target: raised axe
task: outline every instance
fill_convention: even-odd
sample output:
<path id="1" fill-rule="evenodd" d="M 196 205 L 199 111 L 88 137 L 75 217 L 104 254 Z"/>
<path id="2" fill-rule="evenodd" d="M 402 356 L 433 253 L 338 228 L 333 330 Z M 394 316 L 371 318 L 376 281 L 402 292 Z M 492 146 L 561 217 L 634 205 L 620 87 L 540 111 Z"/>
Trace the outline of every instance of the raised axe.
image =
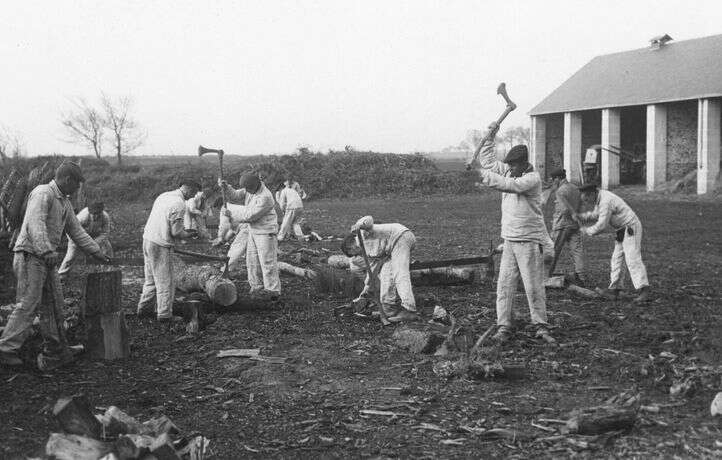
<path id="1" fill-rule="evenodd" d="M 207 148 L 199 144 L 198 153 L 199 157 L 200 157 L 207 153 L 214 153 L 218 154 L 219 164 L 219 176 L 222 181 L 224 179 L 223 166 L 223 159 L 224 153 L 223 149 L 215 149 Z M 221 193 L 224 209 L 226 206 L 226 198 L 225 191 L 224 187 L 221 187 Z"/>
<path id="2" fill-rule="evenodd" d="M 509 97 L 507 92 L 505 83 L 501 82 L 497 88 L 497 93 L 503 97 L 506 103 L 506 107 L 496 121 L 496 129 L 490 130 L 477 146 L 472 158 L 467 162 L 466 167 L 467 171 L 471 169 L 471 164 L 476 161 L 484 145 L 493 140 L 502 122 L 508 115 L 510 113 L 518 107 Z"/>

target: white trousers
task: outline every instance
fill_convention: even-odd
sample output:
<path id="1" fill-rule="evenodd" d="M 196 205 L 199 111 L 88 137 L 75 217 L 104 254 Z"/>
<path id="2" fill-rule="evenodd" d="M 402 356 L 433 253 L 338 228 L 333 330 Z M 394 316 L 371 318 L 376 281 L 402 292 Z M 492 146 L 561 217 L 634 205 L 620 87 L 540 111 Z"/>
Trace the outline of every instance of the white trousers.
<path id="1" fill-rule="evenodd" d="M 567 241 L 561 243 L 564 247 L 564 245 L 568 246 L 574 265 L 574 270 L 576 274 L 583 275 L 585 271 L 584 250 L 581 231 L 577 229 L 576 231 L 572 232 Z M 558 235 L 565 229 L 553 230 L 552 240 L 556 242 Z"/>
<path id="2" fill-rule="evenodd" d="M 609 289 L 621 289 L 623 286 L 623 264 L 625 261 L 635 290 L 649 285 L 646 269 L 641 256 L 641 245 L 643 229 L 640 221 L 637 219 L 628 226 L 622 242 L 615 241 L 615 245 L 610 264 L 611 271 Z"/>
<path id="3" fill-rule="evenodd" d="M 64 341 L 62 325 L 57 323 L 55 319 L 62 321 L 63 317 L 61 308 L 64 303 L 64 299 L 58 275 L 54 268 L 47 267 L 43 259 L 21 252 L 16 252 L 13 261 L 13 269 L 17 280 L 16 303 L 0 338 L 0 351 L 7 352 L 17 352 L 32 332 L 32 325 L 36 316 L 40 314 L 40 329 L 44 342 L 44 353 L 55 354 L 63 351 Z"/>
<path id="4" fill-rule="evenodd" d="M 73 263 L 81 255 L 82 251 L 72 239 L 68 239 L 68 247 L 64 258 L 58 271 L 59 274 L 66 274 L 72 267 Z M 109 257 L 113 257 L 113 251 L 112 246 L 107 237 L 108 236 L 101 236 L 95 239 L 96 242 L 100 247 L 103 254 Z M 85 261 L 81 261 L 82 264 Z"/>
<path id="5" fill-rule="evenodd" d="M 497 288 L 497 299 L 496 303 L 497 315 L 497 325 L 511 327 L 512 321 L 513 300 L 516 292 L 519 279 L 521 276 L 528 301 L 532 324 L 547 324 L 545 288 L 543 284 L 544 280 L 544 259 L 541 247 L 538 243 L 525 241 L 521 242 L 505 240 L 500 264 Z"/>
<path id="6" fill-rule="evenodd" d="M 303 239 L 303 234 L 298 223 L 298 221 L 303 217 L 303 208 L 293 208 L 285 211 L 281 226 L 280 227 L 278 235 L 278 240 L 281 241 L 287 238 L 293 232 L 298 239 Z"/>
<path id="7" fill-rule="evenodd" d="M 380 293 L 380 299 L 385 312 L 388 313 L 393 313 L 396 308 L 395 304 L 398 296 L 400 300 L 402 308 L 412 312 L 416 312 L 415 298 L 413 293 L 409 268 L 411 252 L 415 246 L 415 237 L 412 232 L 407 231 L 400 236 L 392 250 L 390 259 L 382 267 L 379 273 Z"/>
<path id="8" fill-rule="evenodd" d="M 175 285 L 173 275 L 172 248 L 161 246 L 144 239 L 143 246 L 145 280 L 138 306 L 138 314 L 152 310 L 154 300 L 156 304 L 157 319 L 170 318 L 175 295 Z"/>
<path id="9" fill-rule="evenodd" d="M 264 288 L 268 291 L 278 294 L 281 292 L 281 285 L 277 257 L 278 240 L 275 234 L 257 234 L 249 233 L 246 255 L 246 263 L 248 275 L 248 281 L 252 291 L 257 291 Z"/>
<path id="10" fill-rule="evenodd" d="M 240 269 L 242 264 L 246 259 L 246 255 L 249 237 L 248 225 L 240 226 L 239 230 L 230 246 L 227 256 L 229 259 L 228 268 L 231 272 Z"/>

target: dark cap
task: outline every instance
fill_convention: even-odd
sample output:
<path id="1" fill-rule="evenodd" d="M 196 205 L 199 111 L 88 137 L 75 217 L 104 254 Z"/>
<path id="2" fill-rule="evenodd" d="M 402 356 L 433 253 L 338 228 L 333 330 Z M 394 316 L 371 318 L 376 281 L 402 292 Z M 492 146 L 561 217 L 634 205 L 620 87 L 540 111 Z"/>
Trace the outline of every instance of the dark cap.
<path id="1" fill-rule="evenodd" d="M 565 169 L 561 168 L 554 168 L 550 173 L 550 177 L 553 178 L 564 178 L 566 177 L 566 173 Z"/>
<path id="2" fill-rule="evenodd" d="M 250 173 L 244 173 L 241 177 L 239 183 L 240 187 L 245 189 L 254 190 L 258 188 L 260 184 L 260 179 L 257 174 L 249 172 Z"/>
<path id="3" fill-rule="evenodd" d="M 513 147 L 509 151 L 503 161 L 503 162 L 508 164 L 513 163 L 528 162 L 528 155 L 529 157 L 528 149 L 526 145 L 521 144 Z"/>
<path id="4" fill-rule="evenodd" d="M 104 203 L 102 202 L 94 202 L 88 206 L 89 212 L 92 214 L 96 214 L 104 211 Z"/>
<path id="5" fill-rule="evenodd" d="M 595 182 L 590 182 L 585 184 L 584 184 L 579 187 L 579 191 L 583 193 L 584 192 L 589 192 L 596 191 L 598 188 L 598 184 Z"/>
<path id="6" fill-rule="evenodd" d="M 179 187 L 186 186 L 192 187 L 196 189 L 197 190 L 201 190 L 202 188 L 201 183 L 196 180 L 192 178 L 185 178 L 180 181 Z"/>
<path id="7" fill-rule="evenodd" d="M 82 174 L 81 168 L 77 163 L 69 161 L 63 161 L 60 165 L 55 172 L 55 178 L 66 177 L 70 177 L 80 182 L 84 182 L 85 180 Z"/>

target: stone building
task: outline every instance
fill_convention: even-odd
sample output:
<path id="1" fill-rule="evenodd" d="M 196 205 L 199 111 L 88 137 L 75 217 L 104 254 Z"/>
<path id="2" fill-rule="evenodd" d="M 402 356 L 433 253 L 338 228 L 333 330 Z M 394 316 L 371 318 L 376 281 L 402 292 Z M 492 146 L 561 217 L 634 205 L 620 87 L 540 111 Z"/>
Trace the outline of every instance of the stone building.
<path id="1" fill-rule="evenodd" d="M 703 194 L 713 190 L 718 180 L 720 165 L 722 86 L 722 35 L 669 43 L 672 39 L 666 35 L 652 39 L 649 47 L 596 57 L 578 71 L 530 111 L 532 163 L 544 176 L 552 167 L 563 166 L 572 180 L 579 178 L 584 154 L 589 145 L 602 144 L 601 179 L 603 188 L 612 188 L 620 184 L 645 184 L 649 191 L 657 189 L 662 183 L 680 178 L 697 169 L 697 193 Z M 635 168 L 603 149 L 613 146 L 638 155 L 642 167 Z"/>

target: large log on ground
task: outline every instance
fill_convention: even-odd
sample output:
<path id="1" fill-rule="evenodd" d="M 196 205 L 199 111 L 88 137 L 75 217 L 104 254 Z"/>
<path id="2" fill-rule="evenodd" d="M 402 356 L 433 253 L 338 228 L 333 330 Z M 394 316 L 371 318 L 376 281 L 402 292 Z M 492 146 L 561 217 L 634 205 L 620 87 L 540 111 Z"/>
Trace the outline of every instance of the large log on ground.
<path id="1" fill-rule="evenodd" d="M 96 460 L 111 452 L 112 448 L 112 444 L 103 442 L 87 437 L 71 434 L 51 433 L 45 448 L 45 452 L 48 457 L 60 460 Z"/>
<path id="2" fill-rule="evenodd" d="M 571 417 L 564 428 L 564 431 L 583 435 L 595 435 L 610 431 L 623 430 L 631 429 L 637 421 L 637 409 L 634 407 L 622 407 L 610 405 L 611 406 L 601 406 L 577 410 L 571 413 Z"/>
<path id="3" fill-rule="evenodd" d="M 93 414 L 91 406 L 84 395 L 79 394 L 68 397 L 60 398 L 56 403 L 53 409 L 53 415 L 59 423 L 63 430 L 68 433 L 96 439 L 100 439 L 102 426 Z"/>
<path id="4" fill-rule="evenodd" d="M 444 285 L 460 285 L 473 283 L 476 273 L 474 269 L 469 267 L 441 267 L 439 268 L 433 268 L 417 270 L 412 270 L 411 273 L 412 284 L 419 286 Z"/>
<path id="5" fill-rule="evenodd" d="M 125 314 L 121 307 L 122 273 L 119 269 L 92 273 L 88 273 L 85 285 L 85 294 L 81 309 L 83 314 L 87 337 L 86 348 L 90 355 L 97 359 L 121 359 L 130 356 L 130 340 L 125 318 Z"/>
<path id="6" fill-rule="evenodd" d="M 177 289 L 187 292 L 191 292 L 200 291 L 205 292 L 213 303 L 225 307 L 232 305 L 237 301 L 237 291 L 236 287 L 231 280 L 223 277 L 221 272 L 217 268 L 206 265 L 186 265 L 180 258 L 173 256 L 173 267 L 174 279 Z"/>

